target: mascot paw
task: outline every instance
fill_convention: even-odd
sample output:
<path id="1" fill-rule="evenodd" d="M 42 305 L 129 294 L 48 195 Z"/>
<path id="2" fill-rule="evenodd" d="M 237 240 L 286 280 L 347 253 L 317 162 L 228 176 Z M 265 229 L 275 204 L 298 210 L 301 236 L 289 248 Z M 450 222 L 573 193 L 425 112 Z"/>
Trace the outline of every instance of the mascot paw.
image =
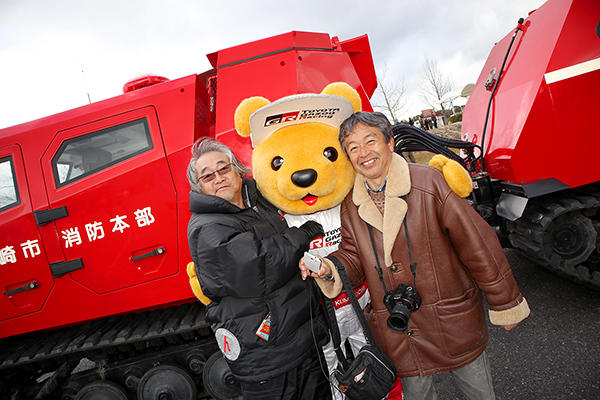
<path id="1" fill-rule="evenodd" d="M 437 154 L 429 161 L 429 166 L 434 168 L 442 172 L 447 183 L 454 193 L 463 198 L 468 196 L 473 191 L 473 186 L 471 178 L 468 172 L 456 161 L 439 154 Z"/>
<path id="2" fill-rule="evenodd" d="M 212 300 L 205 296 L 202 290 L 196 275 L 196 272 L 193 261 L 187 264 L 187 272 L 189 279 L 190 286 L 195 296 L 205 305 L 212 303 Z"/>

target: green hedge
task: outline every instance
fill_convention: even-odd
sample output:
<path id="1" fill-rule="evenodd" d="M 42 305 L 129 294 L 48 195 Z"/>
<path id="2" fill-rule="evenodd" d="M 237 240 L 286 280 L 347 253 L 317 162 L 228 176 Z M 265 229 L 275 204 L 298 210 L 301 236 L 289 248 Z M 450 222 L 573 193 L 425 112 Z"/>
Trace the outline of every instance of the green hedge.
<path id="1" fill-rule="evenodd" d="M 461 122 L 462 120 L 462 113 L 458 113 L 460 114 L 455 114 L 451 116 L 448 118 L 448 122 L 449 124 L 457 122 Z"/>

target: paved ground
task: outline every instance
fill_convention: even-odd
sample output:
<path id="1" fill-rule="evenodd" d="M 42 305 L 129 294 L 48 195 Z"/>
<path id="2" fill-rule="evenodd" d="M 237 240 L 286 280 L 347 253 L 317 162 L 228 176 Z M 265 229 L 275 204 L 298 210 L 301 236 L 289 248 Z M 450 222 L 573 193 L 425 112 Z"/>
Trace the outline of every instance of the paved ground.
<path id="1" fill-rule="evenodd" d="M 573 284 L 539 267 L 519 255 L 516 251 L 508 249 L 507 254 L 517 281 L 532 310 L 531 316 L 511 332 L 491 326 L 488 352 L 491 362 L 497 400 L 522 399 L 575 399 L 600 400 L 600 293 Z M 465 399 L 453 384 L 450 374 L 442 374 L 436 381 L 439 400 Z"/>

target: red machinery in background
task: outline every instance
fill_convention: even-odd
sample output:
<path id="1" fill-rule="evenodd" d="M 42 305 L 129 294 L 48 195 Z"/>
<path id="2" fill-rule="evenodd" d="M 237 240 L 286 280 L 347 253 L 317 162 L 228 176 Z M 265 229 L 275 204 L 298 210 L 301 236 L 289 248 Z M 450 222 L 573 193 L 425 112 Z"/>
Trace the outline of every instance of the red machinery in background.
<path id="1" fill-rule="evenodd" d="M 600 2 L 596 0 L 550 0 L 519 23 L 515 30 L 494 45 L 464 110 L 462 130 L 464 139 L 480 146 L 483 150 L 481 159 L 476 162 L 474 205 L 489 222 L 500 227 L 499 231 L 512 245 L 537 262 L 563 275 L 600 290 L 600 165 L 597 161 L 600 136 L 598 114 L 600 104 Z"/>
<path id="2" fill-rule="evenodd" d="M 346 81 L 360 93 L 365 111 L 370 111 L 369 100 L 377 85 L 367 36 L 342 41 L 320 33 L 292 32 L 210 53 L 211 70 L 174 80 L 149 75 L 126 84 L 122 95 L 0 131 L 0 393 L 0 399 L 58 398 L 88 400 L 100 395 L 107 399 L 156 398 L 167 391 L 177 399 L 233 396 L 237 391 L 235 379 L 227 372 L 204 316 L 203 306 L 194 299 L 185 270 L 190 259 L 186 234 L 189 186 L 185 174 L 193 141 L 202 136 L 213 136 L 233 148 L 238 156 L 250 165 L 251 142 L 235 133 L 232 114 L 242 99 L 260 95 L 272 100 L 294 93 L 319 92 L 332 81 Z M 471 202 L 504 239 L 534 260 L 591 287 L 600 288 L 600 167 L 594 158 L 600 143 L 597 115 L 600 80 L 600 3 L 596 0 L 550 0 L 519 23 L 516 29 L 494 46 L 464 110 L 463 131 L 465 142 L 448 144 L 452 147 L 467 147 L 471 153 L 463 163 L 473 171 L 475 187 Z M 399 148 L 417 150 L 406 137 L 396 135 Z M 82 368 L 84 359 L 91 360 L 92 369 Z M 395 133 L 409 128 L 395 127 Z"/>
<path id="3" fill-rule="evenodd" d="M 520 19 L 514 31 L 495 44 L 475 85 L 463 113 L 462 122 L 463 141 L 442 138 L 410 126 L 398 125 L 394 127 L 397 152 L 424 150 L 443 154 L 461 163 L 473 173 L 474 189 L 470 201 L 477 211 L 494 227 L 506 246 L 513 246 L 538 263 L 564 276 L 595 289 L 600 289 L 600 166 L 596 158 L 600 142 L 598 113 L 600 102 L 600 0 L 549 0 L 525 19 Z M 448 149 L 463 149 L 461 156 Z"/>
<path id="4" fill-rule="evenodd" d="M 291 94 L 321 91 L 329 82 L 346 81 L 361 94 L 364 109 L 370 110 L 369 99 L 377 85 L 367 36 L 343 41 L 321 33 L 291 32 L 208 54 L 213 70 L 173 80 L 148 75 L 124 85 L 124 94 L 52 116 L 0 130 L 0 378 L 0 399 L 60 398 L 65 399 L 122 399 L 137 395 L 137 399 L 154 399 L 165 393 L 174 399 L 227 398 L 236 393 L 236 380 L 227 372 L 204 316 L 204 310 L 189 288 L 186 265 L 191 261 L 185 231 L 189 219 L 187 171 L 191 146 L 200 136 L 213 136 L 231 147 L 242 160 L 251 164 L 251 141 L 235 134 L 233 116 L 235 108 L 246 97 L 259 95 L 273 100 Z M 71 373 L 84 357 L 95 367 L 75 374 Z"/>

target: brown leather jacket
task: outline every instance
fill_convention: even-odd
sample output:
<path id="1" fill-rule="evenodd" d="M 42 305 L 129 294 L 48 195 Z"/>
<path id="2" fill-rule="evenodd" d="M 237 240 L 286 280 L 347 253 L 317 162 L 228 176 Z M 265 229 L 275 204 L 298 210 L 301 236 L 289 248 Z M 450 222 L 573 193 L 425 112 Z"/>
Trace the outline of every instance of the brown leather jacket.
<path id="1" fill-rule="evenodd" d="M 490 310 L 490 320 L 496 325 L 507 325 L 519 322 L 529 314 L 529 308 L 518 287 L 495 233 L 467 202 L 454 194 L 438 171 L 426 166 L 406 163 L 401 157 L 394 155 L 388 176 L 384 216 L 379 212 L 366 191 L 362 175 L 357 176 L 353 190 L 341 205 L 342 242 L 338 251 L 333 253 L 346 267 L 353 285 L 360 283 L 366 277 L 371 295 L 371 307 L 366 308 L 366 316 L 377 343 L 394 362 L 399 376 L 428 375 L 464 366 L 481 354 L 487 345 L 488 333 L 481 291 L 485 293 Z M 365 220 L 371 225 L 387 289 L 395 289 L 400 283 L 413 284 L 403 220 L 406 214 L 412 257 L 416 264 L 416 287 L 422 298 L 422 307 L 411 314 L 407 331 L 398 333 L 387 326 L 388 312 L 383 302 L 384 290 L 376 270 L 376 261 Z M 335 270 L 333 281 L 316 280 L 326 295 L 331 297 L 342 288 Z M 406 203 L 402 198 L 406 194 Z"/>

